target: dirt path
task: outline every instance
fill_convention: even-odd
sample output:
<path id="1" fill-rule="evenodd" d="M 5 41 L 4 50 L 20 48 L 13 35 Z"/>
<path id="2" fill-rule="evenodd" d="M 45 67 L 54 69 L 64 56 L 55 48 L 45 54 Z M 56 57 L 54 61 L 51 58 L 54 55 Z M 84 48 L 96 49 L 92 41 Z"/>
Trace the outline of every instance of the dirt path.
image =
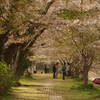
<path id="1" fill-rule="evenodd" d="M 53 85 L 55 81 L 56 80 L 51 80 L 53 79 L 49 80 L 46 80 L 46 82 L 44 88 L 41 88 L 41 91 L 45 91 L 44 92 L 47 96 L 47 100 L 65 100 L 62 94 L 61 94 L 55 90 L 54 91 L 54 86 Z"/>
<path id="2" fill-rule="evenodd" d="M 59 79 L 55 79 L 49 78 L 46 76 L 42 75 L 41 78 L 40 82 L 38 79 L 38 84 L 33 85 L 33 84 L 28 85 L 15 88 L 14 95 L 14 99 L 12 100 L 66 100 L 63 95 L 54 89 L 54 86 L 57 81 L 59 81 Z"/>

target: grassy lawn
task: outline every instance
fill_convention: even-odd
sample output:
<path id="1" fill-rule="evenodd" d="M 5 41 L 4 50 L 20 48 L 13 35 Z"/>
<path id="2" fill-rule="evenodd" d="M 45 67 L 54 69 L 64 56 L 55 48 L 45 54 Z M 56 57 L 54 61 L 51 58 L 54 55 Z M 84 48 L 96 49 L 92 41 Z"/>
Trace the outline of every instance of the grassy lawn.
<path id="1" fill-rule="evenodd" d="M 49 93 L 46 89 L 46 87 L 50 87 L 50 92 L 51 91 L 56 93 L 57 94 L 62 95 L 60 96 L 64 97 L 64 100 L 100 100 L 100 86 L 94 85 L 94 87 L 90 81 L 89 85 L 90 84 L 88 88 L 86 88 L 84 87 L 82 82 L 78 80 L 70 78 L 71 77 L 67 77 L 66 80 L 62 80 L 62 76 L 63 75 L 59 74 L 58 79 L 54 79 L 52 78 L 52 74 L 33 74 L 32 77 L 21 77 L 20 82 L 23 85 L 19 87 L 12 87 L 12 92 L 8 95 L 4 95 L 0 96 L 0 100 L 49 100 L 48 97 L 48 93 Z M 52 87 L 54 88 L 51 89 L 51 87 Z"/>

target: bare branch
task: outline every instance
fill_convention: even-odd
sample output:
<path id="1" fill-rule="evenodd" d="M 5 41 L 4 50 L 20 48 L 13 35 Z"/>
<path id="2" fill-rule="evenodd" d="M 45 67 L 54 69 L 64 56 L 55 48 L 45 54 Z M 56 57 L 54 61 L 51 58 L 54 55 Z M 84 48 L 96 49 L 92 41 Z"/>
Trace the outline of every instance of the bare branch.
<path id="1" fill-rule="evenodd" d="M 42 13 L 45 14 L 46 14 L 51 6 L 55 1 L 56 0 L 52 0 L 49 2 L 48 3 L 46 7 L 44 12 Z"/>

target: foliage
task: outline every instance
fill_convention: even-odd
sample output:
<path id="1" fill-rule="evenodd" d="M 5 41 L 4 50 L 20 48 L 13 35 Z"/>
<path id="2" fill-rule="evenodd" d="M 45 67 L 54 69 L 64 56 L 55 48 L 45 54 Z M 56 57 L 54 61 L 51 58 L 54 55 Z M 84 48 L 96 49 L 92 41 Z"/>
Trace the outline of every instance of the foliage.
<path id="1" fill-rule="evenodd" d="M 10 89 L 13 84 L 13 76 L 9 66 L 7 66 L 4 62 L 0 62 L 0 94 L 5 93 Z"/>
<path id="2" fill-rule="evenodd" d="M 75 25 L 77 26 L 73 26 L 69 27 L 69 28 L 64 37 L 62 40 L 60 38 L 58 42 L 61 47 L 62 45 L 63 51 L 63 52 L 66 56 L 66 57 L 64 56 L 66 61 L 70 62 L 71 74 L 71 75 L 76 76 L 81 76 L 82 80 L 84 81 L 84 85 L 87 85 L 88 83 L 88 73 L 90 69 L 93 65 L 94 61 L 96 57 L 96 53 L 97 51 L 95 47 L 96 47 L 95 43 L 98 42 L 98 38 L 99 36 L 97 31 L 96 33 L 96 30 L 91 29 L 91 26 L 87 26 L 81 25 L 82 26 Z M 69 52 L 64 51 L 64 48 L 65 46 Z M 63 46 L 64 44 L 64 47 Z"/>
<path id="3" fill-rule="evenodd" d="M 79 16 L 83 16 L 82 15 L 79 11 L 75 10 L 65 10 L 60 14 L 59 15 L 59 16 L 64 18 L 65 19 L 71 19 L 69 20 L 74 19 L 75 19 Z"/>
<path id="4" fill-rule="evenodd" d="M 92 17 L 96 15 L 94 14 L 98 14 L 99 11 L 95 9 L 91 9 L 87 11 L 81 11 L 74 9 L 67 10 L 65 9 L 64 8 L 63 13 L 62 11 L 59 15 L 58 13 L 59 16 L 65 18 L 63 19 L 68 19 L 72 20 L 73 19 L 78 19 L 76 18 L 80 19 L 84 18 L 86 16 L 91 16 Z"/>
<path id="5" fill-rule="evenodd" d="M 24 72 L 32 63 L 26 56 L 22 58 L 21 63 L 21 76 Z M 29 52 L 29 56 L 31 53 L 32 52 Z"/>

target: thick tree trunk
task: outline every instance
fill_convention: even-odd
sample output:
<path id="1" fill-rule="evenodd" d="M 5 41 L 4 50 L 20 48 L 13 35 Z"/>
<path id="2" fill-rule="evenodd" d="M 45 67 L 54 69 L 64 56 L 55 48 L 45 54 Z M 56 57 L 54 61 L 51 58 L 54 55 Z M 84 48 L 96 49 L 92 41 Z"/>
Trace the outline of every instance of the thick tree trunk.
<path id="1" fill-rule="evenodd" d="M 21 85 L 19 81 L 19 80 L 21 76 L 20 72 L 20 68 L 17 67 L 16 72 L 14 73 L 15 83 L 16 87 L 17 86 Z"/>
<path id="2" fill-rule="evenodd" d="M 13 61 L 12 60 L 13 63 L 11 67 L 13 73 L 16 80 L 17 82 L 19 79 L 19 70 L 18 69 L 20 57 L 20 51 L 17 51 L 15 58 L 16 59 L 12 59 Z"/>
<path id="3" fill-rule="evenodd" d="M 88 84 L 88 70 L 87 69 L 83 71 L 83 76 L 84 86 L 87 86 Z"/>
<path id="4" fill-rule="evenodd" d="M 12 68 L 13 73 L 15 73 L 18 65 L 20 53 L 20 51 L 17 51 L 16 55 L 14 59 L 11 60 L 13 60 L 13 64 L 11 70 Z"/>
<path id="5" fill-rule="evenodd" d="M 82 50 L 82 55 L 84 63 L 83 68 L 83 77 L 84 85 L 87 86 L 88 84 L 88 73 L 91 67 L 94 60 L 95 53 L 93 49 L 88 50 L 88 48 L 85 52 L 85 50 Z"/>
<path id="6" fill-rule="evenodd" d="M 14 62 L 12 64 L 14 65 L 11 65 L 11 68 L 16 82 L 15 85 L 20 85 L 19 81 L 21 73 L 20 75 L 20 65 L 21 57 L 21 53 L 19 49 L 16 53 L 15 57 L 14 57 L 12 62 Z"/>

